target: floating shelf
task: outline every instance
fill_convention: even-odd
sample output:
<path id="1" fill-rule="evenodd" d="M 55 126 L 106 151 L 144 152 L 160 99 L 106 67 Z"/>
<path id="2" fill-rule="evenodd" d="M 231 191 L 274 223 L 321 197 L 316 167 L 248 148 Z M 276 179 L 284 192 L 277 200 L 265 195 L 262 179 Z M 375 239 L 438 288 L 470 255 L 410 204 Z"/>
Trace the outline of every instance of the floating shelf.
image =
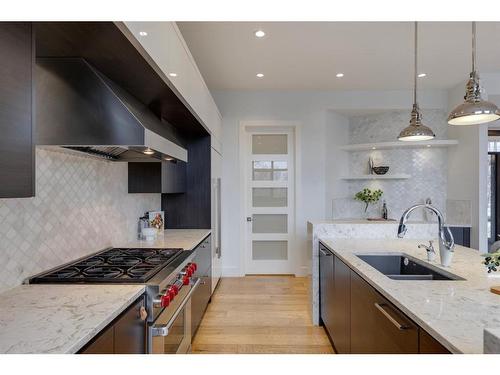
<path id="1" fill-rule="evenodd" d="M 411 148 L 442 147 L 449 147 L 454 146 L 459 144 L 458 140 L 432 140 L 428 141 L 408 142 L 401 141 L 373 143 L 359 144 L 345 145 L 340 147 L 341 150 L 348 151 L 380 150 L 383 149 L 398 149 Z"/>
<path id="2" fill-rule="evenodd" d="M 411 177 L 410 175 L 406 174 L 389 174 L 381 175 L 371 174 L 366 174 L 368 175 L 345 176 L 341 177 L 342 180 L 396 180 L 407 179 Z"/>

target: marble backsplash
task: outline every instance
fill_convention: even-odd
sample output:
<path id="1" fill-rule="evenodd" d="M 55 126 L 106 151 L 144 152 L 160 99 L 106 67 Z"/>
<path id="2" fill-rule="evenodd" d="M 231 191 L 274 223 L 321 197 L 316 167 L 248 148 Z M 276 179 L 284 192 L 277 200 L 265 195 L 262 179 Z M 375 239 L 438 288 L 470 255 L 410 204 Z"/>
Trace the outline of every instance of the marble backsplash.
<path id="1" fill-rule="evenodd" d="M 460 220 L 450 219 L 463 223 L 470 214 L 467 202 L 460 204 L 447 202 L 447 182 L 448 148 L 423 147 L 412 149 L 391 149 L 349 152 L 348 170 L 354 175 L 369 174 L 368 161 L 371 156 L 376 166 L 384 165 L 390 167 L 389 174 L 408 174 L 411 178 L 399 180 L 355 180 L 347 182 L 347 196 L 332 200 L 332 219 L 380 217 L 382 201 L 386 201 L 390 218 L 398 219 L 406 208 L 417 203 L 424 203 L 429 197 L 433 204 L 444 212 L 448 211 Z M 349 118 L 349 144 L 395 141 L 400 131 L 409 124 L 409 111 L 391 111 L 383 113 L 355 116 Z M 437 139 L 445 139 L 447 135 L 446 113 L 441 110 L 424 110 L 424 123 L 434 131 Z M 379 204 L 370 205 L 368 212 L 364 213 L 364 204 L 353 199 L 356 193 L 366 187 L 372 189 L 381 189 L 384 193 Z M 413 220 L 435 221 L 433 215 L 420 210 L 411 215 Z"/>
<path id="2" fill-rule="evenodd" d="M 2 262 L 0 266 L 0 291 L 21 284 L 25 278 L 37 273 L 89 254 L 114 244 L 132 240 L 136 237 L 137 220 L 145 211 L 159 209 L 161 202 L 161 194 L 128 194 L 127 163 L 109 162 L 62 152 L 37 148 L 36 153 L 36 196 L 32 198 L 10 199 L 0 199 L 0 251 Z"/>

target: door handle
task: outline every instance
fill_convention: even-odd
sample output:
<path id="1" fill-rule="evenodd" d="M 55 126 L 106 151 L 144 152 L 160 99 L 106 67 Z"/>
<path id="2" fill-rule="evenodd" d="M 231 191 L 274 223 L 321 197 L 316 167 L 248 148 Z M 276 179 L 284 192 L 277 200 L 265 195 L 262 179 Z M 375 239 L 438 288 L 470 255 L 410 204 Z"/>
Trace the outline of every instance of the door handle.
<path id="1" fill-rule="evenodd" d="M 321 249 L 319 250 L 322 255 L 327 256 L 331 256 L 334 254 L 329 253 L 331 252 L 325 251 L 322 249 Z"/>
<path id="2" fill-rule="evenodd" d="M 253 221 L 252 220 L 252 217 L 246 217 L 246 221 L 249 222 Z"/>
<path id="3" fill-rule="evenodd" d="M 411 328 L 406 325 L 402 324 L 395 319 L 391 314 L 389 314 L 384 307 L 384 306 L 388 306 L 385 304 L 374 303 L 375 307 L 392 323 L 399 329 L 397 330 L 404 330 L 409 328 Z"/>

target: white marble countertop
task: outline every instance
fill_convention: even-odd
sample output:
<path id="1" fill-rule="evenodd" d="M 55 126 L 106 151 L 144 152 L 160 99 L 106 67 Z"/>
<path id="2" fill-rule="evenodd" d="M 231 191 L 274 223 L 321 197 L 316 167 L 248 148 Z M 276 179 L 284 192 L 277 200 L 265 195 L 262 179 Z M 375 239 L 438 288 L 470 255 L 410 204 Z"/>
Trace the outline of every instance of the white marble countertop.
<path id="1" fill-rule="evenodd" d="M 312 225 L 328 224 L 345 225 L 373 224 L 380 225 L 394 224 L 398 224 L 398 221 L 394 219 L 392 220 L 378 220 L 356 219 L 324 219 L 322 220 L 309 220 L 308 223 Z M 445 224 L 450 227 L 471 227 L 471 224 L 467 224 L 451 223 L 446 222 Z M 411 224 L 434 224 L 433 222 L 417 221 L 411 221 L 411 220 L 406 223 Z M 435 225 L 437 226 L 437 222 Z"/>
<path id="2" fill-rule="evenodd" d="M 0 353 L 75 353 L 80 349 L 122 312 L 144 292 L 144 286 L 138 285 L 22 285 L 0 294 Z"/>
<path id="3" fill-rule="evenodd" d="M 145 288 L 141 285 L 24 285 L 16 287 L 0 294 L 0 353 L 75 353 L 80 349 L 122 312 L 144 292 Z M 204 238 L 210 234 L 211 230 L 167 229 L 152 242 L 142 241 L 132 241 L 121 244 L 115 244 L 116 247 L 160 248 L 164 247 L 179 248 L 190 250 L 197 246 Z"/>
<path id="4" fill-rule="evenodd" d="M 462 281 L 403 281 L 390 279 L 360 259 L 355 254 L 383 252 L 403 252 L 420 259 L 426 261 L 426 253 L 416 246 L 422 241 L 394 239 L 357 239 L 320 238 L 333 252 L 382 294 L 453 353 L 483 353 L 483 331 L 486 327 L 495 329 L 500 326 L 500 296 L 488 291 L 491 286 L 500 285 L 500 273 L 488 275 L 482 262 L 482 258 L 476 250 L 460 246 L 456 246 L 451 266 L 443 269 L 466 279 Z M 441 268 L 438 262 L 431 263 Z"/>
<path id="5" fill-rule="evenodd" d="M 124 244 L 118 245 L 116 247 L 163 248 L 165 247 L 176 248 L 182 248 L 185 250 L 191 250 L 199 244 L 206 237 L 211 233 L 211 229 L 166 229 L 163 233 L 159 234 L 154 241 L 149 241 L 137 240 L 128 242 Z"/>

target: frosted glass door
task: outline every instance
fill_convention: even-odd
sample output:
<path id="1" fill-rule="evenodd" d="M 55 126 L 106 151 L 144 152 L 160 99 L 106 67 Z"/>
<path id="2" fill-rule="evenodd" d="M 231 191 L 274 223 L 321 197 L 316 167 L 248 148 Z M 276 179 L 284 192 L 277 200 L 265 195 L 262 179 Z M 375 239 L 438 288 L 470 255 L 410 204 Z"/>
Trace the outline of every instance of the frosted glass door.
<path id="1" fill-rule="evenodd" d="M 276 274 L 293 273 L 290 229 L 293 228 L 293 199 L 294 195 L 293 182 L 293 132 L 287 132 L 279 133 L 271 131 L 267 132 L 254 132 L 249 135 L 249 139 L 247 159 L 247 226 L 246 274 Z"/>

